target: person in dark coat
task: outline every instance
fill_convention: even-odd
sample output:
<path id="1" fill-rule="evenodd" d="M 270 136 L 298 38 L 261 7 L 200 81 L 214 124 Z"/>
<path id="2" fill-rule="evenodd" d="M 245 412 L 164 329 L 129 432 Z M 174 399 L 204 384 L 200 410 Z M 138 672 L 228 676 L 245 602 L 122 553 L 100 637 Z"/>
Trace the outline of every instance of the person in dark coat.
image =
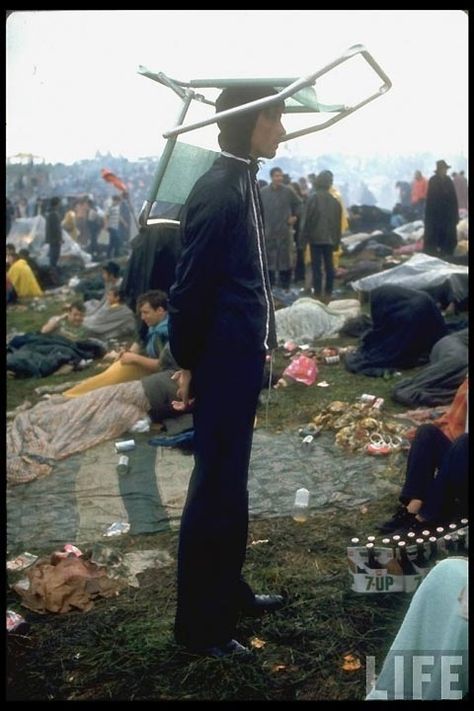
<path id="1" fill-rule="evenodd" d="M 250 111 L 218 121 L 221 153 L 213 165 L 195 184 L 184 206 L 181 221 L 182 250 L 169 296 L 169 333 L 171 352 L 180 366 L 177 408 L 194 402 L 194 465 L 181 522 L 178 558 L 178 589 L 175 632 L 177 642 L 197 653 L 219 657 L 250 654 L 249 650 L 234 639 L 239 614 L 259 614 L 279 608 L 283 602 L 281 595 L 255 595 L 241 574 L 246 552 L 248 529 L 248 471 L 256 408 L 261 387 L 266 353 L 276 346 L 274 315 L 266 257 L 262 206 L 256 179 L 259 157 L 272 158 L 285 132 L 281 123 L 282 104 L 278 103 L 260 111 Z M 215 103 L 218 112 L 277 93 L 270 87 L 233 87 L 223 91 Z"/>
<path id="2" fill-rule="evenodd" d="M 168 293 L 173 282 L 177 263 L 181 250 L 181 245 L 177 227 L 172 224 L 157 224 L 141 228 L 131 242 L 131 253 L 125 269 L 122 284 L 127 303 L 131 309 L 135 310 L 137 297 L 146 291 L 159 289 Z"/>
<path id="3" fill-rule="evenodd" d="M 409 369 L 428 363 L 430 352 L 435 343 L 447 334 L 447 327 L 443 317 L 433 298 L 424 291 L 396 285 L 386 284 L 373 289 L 370 293 L 372 328 L 364 332 L 360 338 L 358 348 L 346 354 L 344 362 L 345 368 L 350 372 L 362 374 L 371 377 L 380 377 L 398 370 Z"/>
<path id="4" fill-rule="evenodd" d="M 277 273 L 279 277 L 279 286 L 287 292 L 290 287 L 292 271 L 294 266 L 296 249 L 293 232 L 300 213 L 301 201 L 289 184 L 285 184 L 285 176 L 281 168 L 275 167 L 270 170 L 271 184 L 261 189 L 261 195 L 264 213 L 266 245 L 269 267 L 269 275 L 272 286 L 276 283 Z"/>
<path id="5" fill-rule="evenodd" d="M 436 173 L 429 179 L 426 200 L 424 220 L 424 244 L 423 251 L 429 255 L 444 258 L 453 254 L 457 244 L 457 231 L 456 227 L 459 220 L 458 204 L 455 189 L 452 179 L 447 175 L 447 171 L 450 167 L 443 159 L 436 162 Z"/>
<path id="6" fill-rule="evenodd" d="M 314 186 L 316 191 L 309 197 L 306 207 L 302 240 L 304 245 L 310 244 L 314 297 L 327 303 L 331 300 L 334 281 L 334 269 L 333 252 L 338 249 L 341 238 L 341 221 L 342 209 L 338 200 L 328 192 L 332 184 L 332 174 L 328 171 L 322 171 L 315 179 Z M 322 266 L 324 262 L 325 284 L 323 290 L 323 281 Z"/>
<path id="7" fill-rule="evenodd" d="M 59 212 L 60 198 L 58 197 L 53 197 L 50 201 L 49 209 L 46 216 L 45 237 L 45 241 L 49 246 L 49 260 L 51 268 L 56 269 L 59 259 L 63 240 L 62 236 L 61 217 Z"/>

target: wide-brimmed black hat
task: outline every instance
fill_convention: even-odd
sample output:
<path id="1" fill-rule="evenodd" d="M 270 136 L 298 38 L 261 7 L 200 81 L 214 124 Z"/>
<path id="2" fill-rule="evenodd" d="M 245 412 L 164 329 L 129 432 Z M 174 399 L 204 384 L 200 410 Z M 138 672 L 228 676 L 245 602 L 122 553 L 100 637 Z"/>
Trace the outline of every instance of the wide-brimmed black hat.
<path id="1" fill-rule="evenodd" d="M 436 169 L 442 168 L 449 169 L 452 167 L 446 163 L 443 159 L 436 161 Z"/>

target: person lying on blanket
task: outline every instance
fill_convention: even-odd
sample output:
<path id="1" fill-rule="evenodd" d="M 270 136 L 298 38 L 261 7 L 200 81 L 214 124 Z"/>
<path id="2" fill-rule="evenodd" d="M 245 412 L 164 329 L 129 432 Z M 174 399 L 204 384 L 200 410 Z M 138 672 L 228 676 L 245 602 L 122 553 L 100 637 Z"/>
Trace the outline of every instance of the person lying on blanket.
<path id="1" fill-rule="evenodd" d="M 25 483 L 50 473 L 56 461 L 85 450 L 104 441 L 122 436 L 139 420 L 149 416 L 152 421 L 161 423 L 170 435 L 176 435 L 193 428 L 191 406 L 184 410 L 175 407 L 178 384 L 173 375 L 179 371 L 167 345 L 161 354 L 162 370 L 133 381 L 110 385 L 99 388 L 74 398 L 66 398 L 62 395 L 55 395 L 45 402 L 41 401 L 31 408 L 17 414 L 7 432 L 7 480 L 9 485 Z"/>

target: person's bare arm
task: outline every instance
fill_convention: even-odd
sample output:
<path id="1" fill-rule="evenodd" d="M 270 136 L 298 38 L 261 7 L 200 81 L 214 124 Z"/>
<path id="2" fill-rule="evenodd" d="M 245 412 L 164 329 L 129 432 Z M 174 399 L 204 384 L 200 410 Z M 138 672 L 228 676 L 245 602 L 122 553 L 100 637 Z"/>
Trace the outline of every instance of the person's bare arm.
<path id="1" fill-rule="evenodd" d="M 160 362 L 158 358 L 151 358 L 147 356 L 143 356 L 130 350 L 125 352 L 120 355 L 120 362 L 124 364 L 134 364 L 139 365 L 143 367 L 151 373 L 158 371 L 160 367 Z"/>
<path id="2" fill-rule="evenodd" d="M 51 317 L 41 329 L 41 334 L 46 334 L 54 332 L 58 327 L 61 321 L 67 319 L 67 313 L 59 317 Z"/>
<path id="3" fill-rule="evenodd" d="M 191 372 L 190 370 L 182 369 L 173 374 L 172 379 L 178 384 L 177 395 L 178 400 L 174 400 L 171 402 L 173 409 L 180 411 L 184 411 L 191 407 L 194 402 L 194 398 L 190 398 Z"/>

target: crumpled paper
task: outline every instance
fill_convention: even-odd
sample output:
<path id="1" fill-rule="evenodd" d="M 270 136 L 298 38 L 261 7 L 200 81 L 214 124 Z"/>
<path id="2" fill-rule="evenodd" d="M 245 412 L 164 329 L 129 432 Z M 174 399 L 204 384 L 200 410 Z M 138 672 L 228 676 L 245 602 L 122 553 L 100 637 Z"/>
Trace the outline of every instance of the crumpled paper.
<path id="1" fill-rule="evenodd" d="M 27 570 L 26 575 L 29 586 L 17 583 L 11 586 L 21 598 L 23 606 L 38 613 L 45 613 L 49 612 L 64 613 L 77 609 L 84 611 L 90 610 L 94 605 L 93 600 L 98 597 L 110 597 L 116 595 L 126 582 L 109 579 L 106 570 L 89 561 L 75 556 L 57 559 L 53 554 L 49 559 L 43 557 Z"/>

